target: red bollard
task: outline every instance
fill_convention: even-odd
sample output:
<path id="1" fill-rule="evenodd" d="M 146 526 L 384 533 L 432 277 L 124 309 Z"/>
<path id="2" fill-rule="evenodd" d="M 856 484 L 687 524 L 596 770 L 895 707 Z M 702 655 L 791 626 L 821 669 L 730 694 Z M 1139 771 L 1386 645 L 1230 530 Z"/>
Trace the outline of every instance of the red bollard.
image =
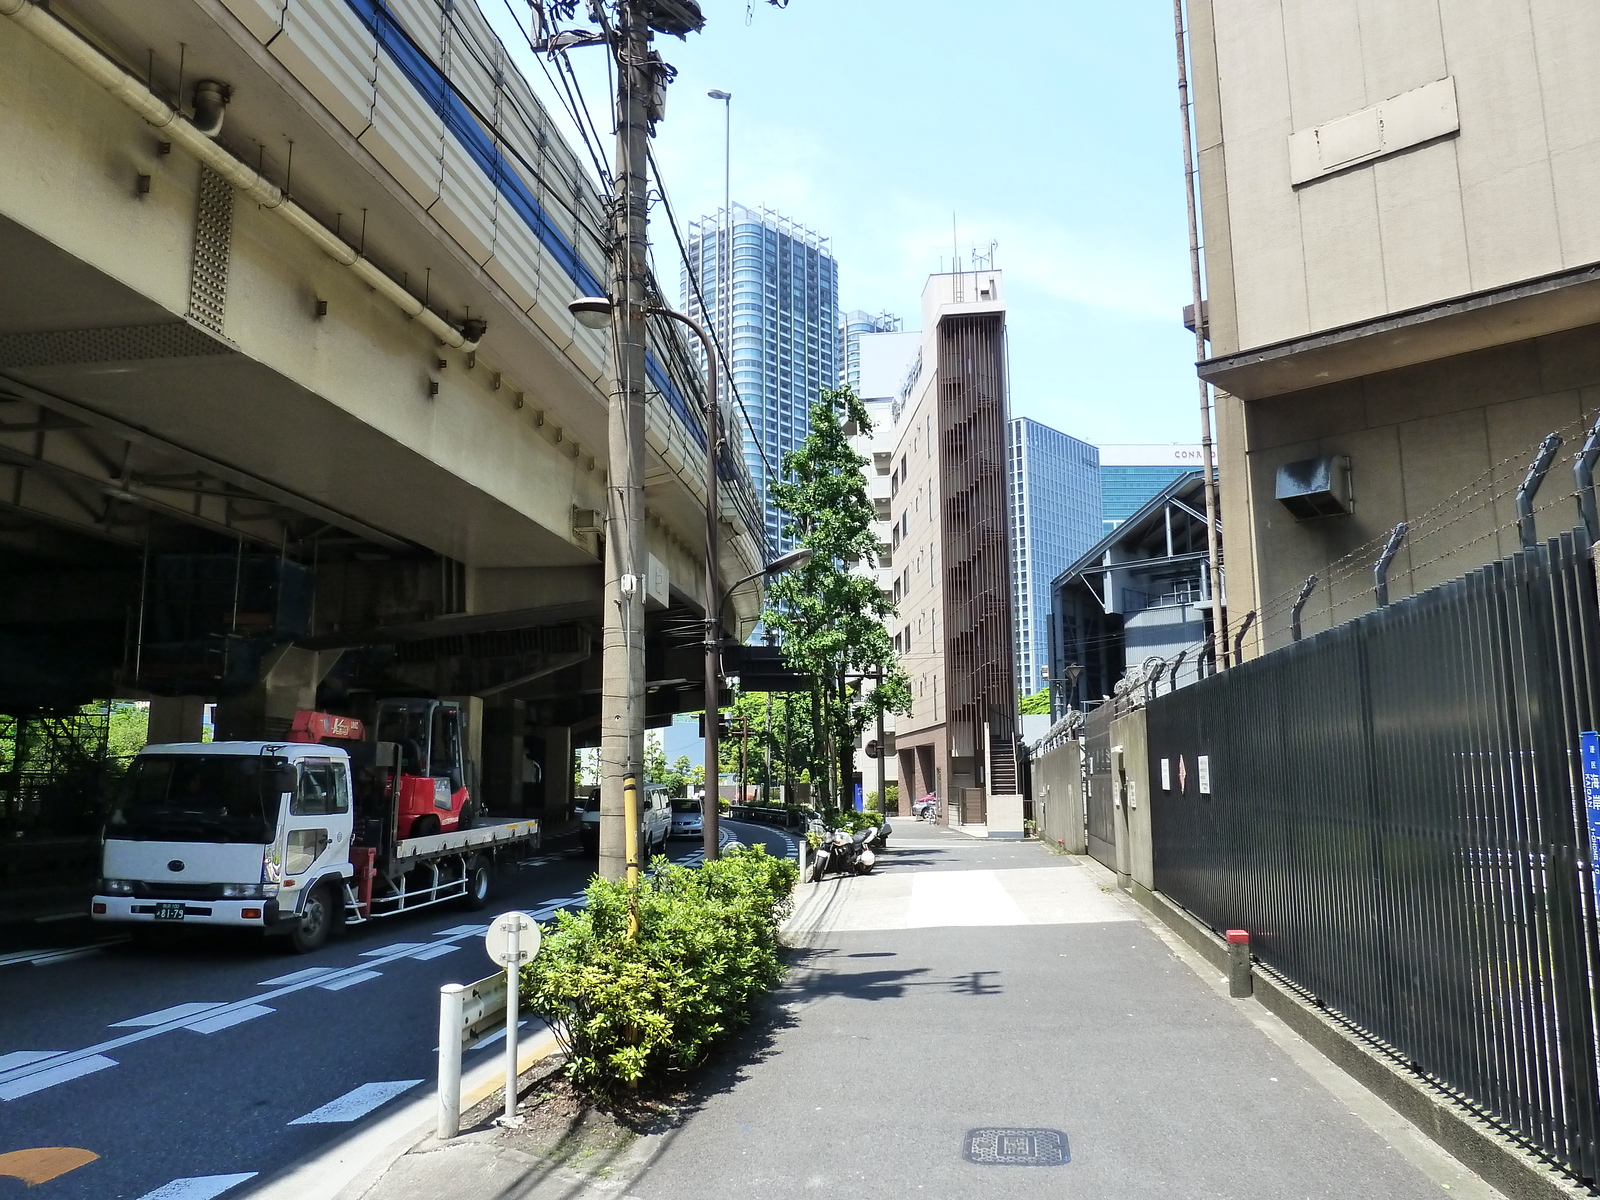
<path id="1" fill-rule="evenodd" d="M 1249 998 L 1253 992 L 1253 982 L 1251 966 L 1250 937 L 1248 931 L 1241 929 L 1230 929 L 1226 933 L 1228 960 L 1229 994 L 1231 998 Z"/>

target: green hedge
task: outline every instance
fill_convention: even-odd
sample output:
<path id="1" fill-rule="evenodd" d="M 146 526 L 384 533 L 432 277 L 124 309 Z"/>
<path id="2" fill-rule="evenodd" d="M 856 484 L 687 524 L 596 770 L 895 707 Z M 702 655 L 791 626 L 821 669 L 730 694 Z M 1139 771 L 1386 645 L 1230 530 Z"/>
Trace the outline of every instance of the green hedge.
<path id="1" fill-rule="evenodd" d="M 717 861 L 691 870 L 656 859 L 654 874 L 640 882 L 637 895 L 640 926 L 637 939 L 628 939 L 628 893 L 623 883 L 594 879 L 587 889 L 588 907 L 560 913 L 534 962 L 522 972 L 522 997 L 529 1007 L 549 1021 L 568 1056 L 567 1076 L 590 1091 L 605 1093 L 651 1081 L 698 1064 L 718 1038 L 750 1020 L 757 998 L 780 980 L 777 929 L 789 911 L 798 867 L 757 847 L 728 852 Z"/>

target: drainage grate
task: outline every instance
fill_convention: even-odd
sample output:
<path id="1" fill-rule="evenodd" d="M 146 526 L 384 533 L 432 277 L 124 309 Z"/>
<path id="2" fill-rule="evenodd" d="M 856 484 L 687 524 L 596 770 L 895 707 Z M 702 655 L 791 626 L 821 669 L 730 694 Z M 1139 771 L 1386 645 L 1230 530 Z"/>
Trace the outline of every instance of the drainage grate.
<path id="1" fill-rule="evenodd" d="M 986 1165 L 1056 1166 L 1071 1162 L 1067 1136 L 1059 1130 L 1036 1128 L 981 1128 L 968 1131 L 962 1155 L 969 1162 Z"/>

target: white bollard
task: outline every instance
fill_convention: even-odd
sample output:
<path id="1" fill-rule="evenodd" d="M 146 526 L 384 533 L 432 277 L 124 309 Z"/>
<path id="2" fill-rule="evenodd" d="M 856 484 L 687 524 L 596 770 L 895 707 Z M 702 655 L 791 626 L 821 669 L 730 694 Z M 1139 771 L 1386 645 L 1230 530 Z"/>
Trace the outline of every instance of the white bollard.
<path id="1" fill-rule="evenodd" d="M 514 922 L 508 932 L 506 1020 L 506 1091 L 504 1120 L 506 1124 L 515 1124 L 518 1098 L 518 1009 L 520 974 L 519 932 Z"/>
<path id="2" fill-rule="evenodd" d="M 469 989 L 463 984 L 445 984 L 440 990 L 438 1093 L 438 1114 L 436 1136 L 441 1140 L 453 1139 L 459 1131 L 461 1093 L 462 1027 L 465 992 Z"/>

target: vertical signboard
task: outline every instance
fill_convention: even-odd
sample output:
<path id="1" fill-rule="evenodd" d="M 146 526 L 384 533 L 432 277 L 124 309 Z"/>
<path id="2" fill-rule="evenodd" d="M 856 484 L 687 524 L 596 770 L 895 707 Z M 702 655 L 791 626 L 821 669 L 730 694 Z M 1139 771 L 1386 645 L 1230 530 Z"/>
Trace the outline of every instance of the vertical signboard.
<path id="1" fill-rule="evenodd" d="M 1585 731 L 1580 733 L 1580 752 L 1585 806 L 1589 833 L 1591 876 L 1596 892 L 1596 911 L 1600 913 L 1600 870 L 1596 864 L 1600 862 L 1600 733 L 1593 731 Z"/>

